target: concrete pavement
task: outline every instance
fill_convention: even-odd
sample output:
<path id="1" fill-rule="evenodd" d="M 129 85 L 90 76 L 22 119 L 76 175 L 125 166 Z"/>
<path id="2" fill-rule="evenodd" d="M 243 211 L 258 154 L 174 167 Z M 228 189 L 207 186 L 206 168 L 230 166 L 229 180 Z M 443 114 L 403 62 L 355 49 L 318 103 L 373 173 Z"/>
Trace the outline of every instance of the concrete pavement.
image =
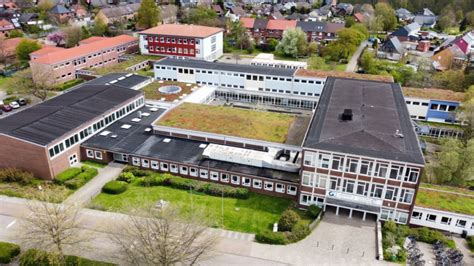
<path id="1" fill-rule="evenodd" d="M 364 49 L 369 43 L 368 41 L 363 41 L 359 46 L 355 52 L 352 56 L 346 67 L 346 72 L 355 72 L 356 70 L 358 60 L 362 53 Z"/>
<path id="2" fill-rule="evenodd" d="M 82 187 L 77 190 L 64 201 L 64 204 L 75 204 L 78 206 L 84 206 L 88 204 L 94 197 L 100 193 L 103 186 L 108 182 L 117 178 L 125 166 L 126 165 L 113 162 L 104 167 L 98 169 L 98 175 L 88 182 Z"/>
<path id="3" fill-rule="evenodd" d="M 373 247 L 375 238 L 372 226 L 357 220 L 340 217 L 332 218 L 328 215 L 313 232 L 305 239 L 297 243 L 285 246 L 265 245 L 253 242 L 249 239 L 242 238 L 243 234 L 217 229 L 209 229 L 210 234 L 217 234 L 220 240 L 215 249 L 212 257 L 202 262 L 200 265 L 314 265 L 317 261 L 318 265 L 382 265 L 387 263 L 375 260 L 373 256 L 374 251 L 370 251 Z M 82 209 L 79 214 L 82 234 L 91 236 L 90 240 L 71 250 L 66 253 L 82 256 L 87 258 L 118 263 L 122 262 L 117 256 L 119 249 L 110 239 L 109 230 L 128 216 L 122 214 L 86 209 Z M 0 196 L 0 241 L 18 242 L 17 233 L 20 227 L 21 219 L 30 212 L 27 206 L 27 200 L 12 197 Z"/>

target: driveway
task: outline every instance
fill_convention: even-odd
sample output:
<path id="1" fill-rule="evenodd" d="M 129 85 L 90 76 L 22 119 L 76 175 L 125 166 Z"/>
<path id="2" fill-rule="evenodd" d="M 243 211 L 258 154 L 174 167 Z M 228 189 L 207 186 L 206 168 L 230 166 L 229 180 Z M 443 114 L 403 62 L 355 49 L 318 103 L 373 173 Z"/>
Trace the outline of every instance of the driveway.
<path id="1" fill-rule="evenodd" d="M 368 41 L 363 41 L 359 46 L 351 58 L 346 67 L 346 72 L 355 72 L 356 70 L 358 60 L 362 53 L 364 49 L 369 43 Z"/>

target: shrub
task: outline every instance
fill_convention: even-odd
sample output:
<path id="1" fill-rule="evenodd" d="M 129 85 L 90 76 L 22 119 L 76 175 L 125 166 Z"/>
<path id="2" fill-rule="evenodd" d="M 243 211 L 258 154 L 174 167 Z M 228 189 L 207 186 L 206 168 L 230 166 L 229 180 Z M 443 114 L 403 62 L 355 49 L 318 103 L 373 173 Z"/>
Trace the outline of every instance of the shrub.
<path id="1" fill-rule="evenodd" d="M 128 166 L 122 171 L 125 172 L 129 172 L 133 173 L 134 176 L 138 177 L 142 177 L 149 176 L 153 174 L 153 172 L 148 170 L 144 170 L 134 166 Z"/>
<path id="2" fill-rule="evenodd" d="M 291 231 L 294 225 L 300 220 L 300 216 L 294 211 L 290 209 L 288 209 L 284 211 L 281 216 L 278 223 L 279 229 L 279 231 Z"/>
<path id="3" fill-rule="evenodd" d="M 20 254 L 20 246 L 16 245 L 16 244 L 4 242 L 0 242 L 0 263 L 3 264 L 7 264 L 11 262 L 13 258 Z"/>
<path id="4" fill-rule="evenodd" d="M 77 167 L 72 167 L 64 171 L 57 175 L 55 181 L 60 184 L 64 183 L 64 182 L 73 178 L 80 174 L 82 171 L 82 169 Z"/>
<path id="5" fill-rule="evenodd" d="M 147 187 L 152 186 L 164 186 L 168 181 L 168 177 L 163 175 L 154 175 L 152 176 L 147 176 L 140 180 L 140 185 L 143 186 Z"/>
<path id="6" fill-rule="evenodd" d="M 468 246 L 472 253 L 473 251 L 474 253 L 474 236 L 468 236 L 466 239 Z"/>
<path id="7" fill-rule="evenodd" d="M 310 205 L 307 210 L 306 212 L 307 216 L 313 219 L 316 219 L 320 213 L 321 212 L 321 208 L 316 205 Z"/>
<path id="8" fill-rule="evenodd" d="M 131 172 L 122 172 L 117 179 L 119 181 L 123 181 L 129 183 L 133 182 L 136 178 L 134 174 Z"/>
<path id="9" fill-rule="evenodd" d="M 390 220 L 388 221 L 386 221 L 383 226 L 383 229 L 389 231 L 387 232 L 396 233 L 397 228 L 397 224 L 394 221 Z"/>
<path id="10" fill-rule="evenodd" d="M 34 178 L 33 174 L 16 168 L 6 168 L 4 169 L 0 169 L 0 181 L 3 182 L 14 182 L 19 183 L 25 185 L 30 183 Z"/>
<path id="11" fill-rule="evenodd" d="M 65 265 L 70 266 L 103 266 L 114 265 L 114 264 L 103 262 L 92 260 L 76 256 L 71 255 L 67 255 L 66 257 L 65 255 Z"/>
<path id="12" fill-rule="evenodd" d="M 264 232 L 256 234 L 255 239 L 257 242 L 261 243 L 277 245 L 284 245 L 288 243 L 288 240 L 285 234 L 281 232 L 264 231 Z"/>
<path id="13" fill-rule="evenodd" d="M 102 189 L 103 192 L 109 194 L 120 194 L 127 190 L 127 183 L 123 181 L 118 181 L 114 180 L 105 184 L 105 185 Z"/>
<path id="14" fill-rule="evenodd" d="M 21 254 L 19 261 L 20 260 L 19 266 L 35 266 L 40 265 L 44 266 L 55 265 L 61 265 L 59 255 L 58 255 L 35 249 L 30 249 L 25 252 L 26 253 Z"/>
<path id="15" fill-rule="evenodd" d="M 293 226 L 291 233 L 289 233 L 287 237 L 288 237 L 289 242 L 294 243 L 299 241 L 303 239 L 308 236 L 311 232 L 311 231 L 308 226 L 304 223 L 300 221 Z"/>
<path id="16" fill-rule="evenodd" d="M 65 178 L 67 180 L 58 179 L 58 176 L 57 179 L 56 179 L 58 183 L 64 184 L 67 188 L 75 190 L 81 187 L 93 178 L 98 174 L 98 170 L 97 169 L 92 167 L 82 166 L 80 169 L 78 168 L 71 168 L 67 170 L 60 174 L 66 174 L 61 178 Z M 65 173 L 70 169 L 69 173 Z M 74 174 L 75 174 L 72 178 L 70 177 Z M 76 169 L 79 169 L 78 173 Z M 70 170 L 71 169 L 75 169 L 74 170 Z"/>
<path id="17" fill-rule="evenodd" d="M 82 172 L 80 174 L 75 177 L 75 179 L 81 179 L 86 181 L 84 182 L 88 182 L 89 181 L 96 176 L 97 176 L 98 172 L 98 171 L 96 168 L 84 166 L 81 168 Z"/>
<path id="18" fill-rule="evenodd" d="M 75 178 L 68 180 L 63 183 L 66 187 L 72 190 L 75 190 L 83 186 L 87 181 L 83 179 Z"/>

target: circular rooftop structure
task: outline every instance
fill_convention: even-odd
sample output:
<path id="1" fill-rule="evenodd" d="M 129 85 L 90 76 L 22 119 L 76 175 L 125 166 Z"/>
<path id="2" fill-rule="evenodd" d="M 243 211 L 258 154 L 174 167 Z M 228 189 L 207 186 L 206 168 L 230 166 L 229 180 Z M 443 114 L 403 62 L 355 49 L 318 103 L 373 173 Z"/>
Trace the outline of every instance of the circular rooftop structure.
<path id="1" fill-rule="evenodd" d="M 164 94 L 176 94 L 180 92 L 182 90 L 180 86 L 174 85 L 165 85 L 167 86 L 163 86 L 158 89 L 159 91 L 160 92 Z"/>

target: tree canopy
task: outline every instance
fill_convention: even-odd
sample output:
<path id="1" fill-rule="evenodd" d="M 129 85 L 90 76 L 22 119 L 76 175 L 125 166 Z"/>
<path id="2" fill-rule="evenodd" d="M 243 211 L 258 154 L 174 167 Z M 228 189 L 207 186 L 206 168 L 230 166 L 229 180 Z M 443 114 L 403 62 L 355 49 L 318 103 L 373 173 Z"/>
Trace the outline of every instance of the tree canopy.
<path id="1" fill-rule="evenodd" d="M 288 29 L 284 31 L 282 39 L 278 45 L 275 50 L 281 53 L 295 58 L 302 55 L 306 54 L 308 45 L 307 38 L 306 34 L 299 27 L 294 29 Z"/>
<path id="2" fill-rule="evenodd" d="M 396 27 L 397 23 L 397 19 L 395 14 L 395 10 L 387 3 L 383 2 L 380 2 L 375 5 L 375 15 L 377 19 L 381 21 L 382 27 L 384 31 L 388 31 L 392 30 Z"/>
<path id="3" fill-rule="evenodd" d="M 150 28 L 156 26 L 161 19 L 161 12 L 160 8 L 158 8 L 154 0 L 142 0 L 139 8 L 137 14 L 137 23 L 139 27 L 146 28 Z"/>
<path id="4" fill-rule="evenodd" d="M 29 60 L 29 54 L 40 49 L 41 49 L 41 45 L 37 42 L 38 41 L 25 39 L 20 42 L 16 48 L 16 55 L 18 60 L 24 62 L 30 61 Z"/>

